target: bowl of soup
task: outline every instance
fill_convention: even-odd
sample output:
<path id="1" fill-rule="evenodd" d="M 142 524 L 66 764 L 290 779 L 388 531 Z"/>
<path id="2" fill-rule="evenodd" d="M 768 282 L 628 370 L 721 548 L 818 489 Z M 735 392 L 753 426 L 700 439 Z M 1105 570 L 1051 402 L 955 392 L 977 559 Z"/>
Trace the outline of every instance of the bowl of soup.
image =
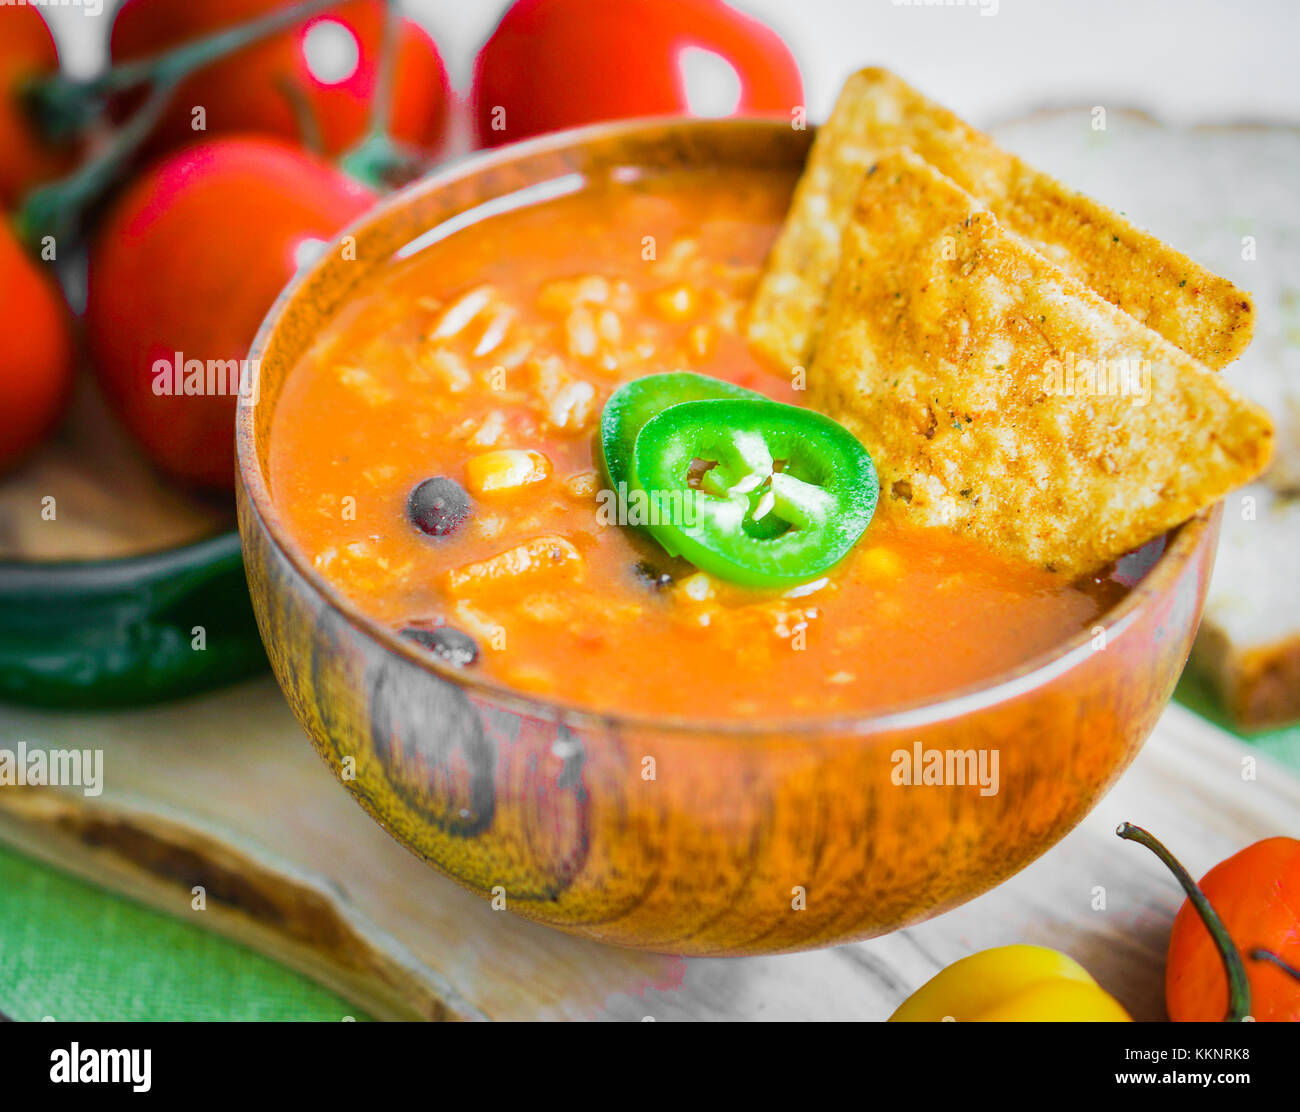
<path id="1" fill-rule="evenodd" d="M 601 452 L 601 416 L 615 390 L 647 376 L 689 372 L 791 405 L 801 403 L 798 376 L 762 363 L 742 338 L 745 309 L 807 153 L 811 134 L 778 122 L 672 120 L 599 125 L 478 156 L 392 196 L 341 237 L 281 296 L 255 343 L 260 390 L 238 416 L 239 521 L 254 607 L 275 673 L 298 720 L 341 783 L 390 834 L 435 869 L 507 910 L 562 930 L 629 947 L 703 956 L 789 951 L 871 937 L 932 916 L 987 890 L 1025 866 L 1069 832 L 1123 772 L 1153 727 L 1186 660 L 1211 570 L 1218 514 L 1203 514 L 1102 572 L 1077 581 L 988 551 L 972 538 L 911 524 L 885 502 L 847 555 L 823 574 L 793 586 L 732 583 L 666 551 L 642 528 L 656 507 L 611 497 Z"/>

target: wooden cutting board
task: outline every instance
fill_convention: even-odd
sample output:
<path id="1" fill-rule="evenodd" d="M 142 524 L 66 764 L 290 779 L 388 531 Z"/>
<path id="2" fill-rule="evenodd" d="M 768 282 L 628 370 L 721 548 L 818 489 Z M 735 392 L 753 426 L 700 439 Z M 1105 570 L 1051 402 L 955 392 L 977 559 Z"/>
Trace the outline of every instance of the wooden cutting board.
<path id="1" fill-rule="evenodd" d="M 7 708 L 0 722 L 0 744 L 104 749 L 104 791 L 93 799 L 74 789 L 0 788 L 0 839 L 31 855 L 265 952 L 329 986 L 378 1018 L 495 1019 L 884 1019 L 909 992 L 947 964 L 979 948 L 1022 940 L 1052 946 L 1074 955 L 1140 1019 L 1163 1019 L 1162 968 L 1169 926 L 1182 897 L 1173 880 L 1145 850 L 1114 837 L 1122 819 L 1146 826 L 1167 842 L 1195 875 L 1261 836 L 1300 833 L 1300 779 L 1175 704 L 1119 785 L 1071 836 L 1011 881 L 945 916 L 880 939 L 806 954 L 737 959 L 690 959 L 625 951 L 570 937 L 502 912 L 436 874 L 388 837 L 335 782 L 291 717 L 274 684 L 268 678 L 172 706 L 112 715 L 56 714 Z M 205 889 L 206 909 L 194 910 L 194 886 Z"/>

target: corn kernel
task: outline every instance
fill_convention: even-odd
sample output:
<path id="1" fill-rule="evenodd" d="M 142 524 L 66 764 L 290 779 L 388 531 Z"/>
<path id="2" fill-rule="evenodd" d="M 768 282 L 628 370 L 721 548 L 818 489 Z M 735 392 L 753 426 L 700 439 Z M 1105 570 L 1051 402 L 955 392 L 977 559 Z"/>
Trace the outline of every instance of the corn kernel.
<path id="1" fill-rule="evenodd" d="M 694 290 L 687 285 L 679 284 L 657 292 L 652 297 L 653 306 L 660 316 L 670 321 L 684 321 L 695 313 L 697 306 L 697 300 Z"/>
<path id="2" fill-rule="evenodd" d="M 550 475 L 550 462 L 542 453 L 529 450 L 507 449 L 487 452 L 470 459 L 466 465 L 466 484 L 469 490 L 479 495 L 508 492 L 545 480 Z"/>
<path id="3" fill-rule="evenodd" d="M 877 546 L 868 550 L 863 554 L 861 562 L 863 570 L 871 576 L 895 576 L 902 572 L 902 563 L 897 554 L 887 548 L 881 546 Z"/>

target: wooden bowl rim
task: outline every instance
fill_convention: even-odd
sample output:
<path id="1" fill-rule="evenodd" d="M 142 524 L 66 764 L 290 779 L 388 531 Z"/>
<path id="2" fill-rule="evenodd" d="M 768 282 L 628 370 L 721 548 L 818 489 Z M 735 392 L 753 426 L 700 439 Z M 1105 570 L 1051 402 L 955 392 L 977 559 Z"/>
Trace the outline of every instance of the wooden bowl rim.
<path id="1" fill-rule="evenodd" d="M 259 461 L 254 415 L 265 402 L 263 394 L 255 405 L 239 407 L 236 424 L 237 472 L 240 489 L 267 540 L 323 602 L 362 636 L 389 653 L 445 682 L 524 716 L 547 719 L 579 731 L 645 730 L 686 735 L 757 738 L 867 735 L 919 728 L 975 713 L 1028 694 L 1087 662 L 1095 655 L 1092 632 L 1086 629 L 1009 671 L 931 699 L 919 699 L 874 711 L 766 720 L 699 718 L 591 710 L 570 702 L 526 694 L 497 681 L 446 666 L 359 609 L 316 570 L 283 530 Z M 789 121 L 773 119 L 685 119 L 677 117 L 648 117 L 587 125 L 480 152 L 437 170 L 387 197 L 339 233 L 328 247 L 337 247 L 347 235 L 357 243 L 399 211 L 429 193 L 512 162 L 592 146 L 653 130 L 706 137 L 711 131 L 749 129 L 759 136 L 793 132 Z M 1111 641 L 1137 623 L 1143 611 L 1174 590 L 1195 555 L 1212 537 L 1223 507 L 1220 502 L 1165 534 L 1165 550 L 1119 604 L 1096 619 Z M 278 296 L 255 337 L 249 358 L 260 361 L 282 319 L 294 308 L 297 296 L 328 262 L 332 251 L 325 249 L 314 263 L 302 269 Z M 240 532 L 250 527 L 241 513 Z M 378 273 L 386 263 L 380 262 L 369 273 Z"/>

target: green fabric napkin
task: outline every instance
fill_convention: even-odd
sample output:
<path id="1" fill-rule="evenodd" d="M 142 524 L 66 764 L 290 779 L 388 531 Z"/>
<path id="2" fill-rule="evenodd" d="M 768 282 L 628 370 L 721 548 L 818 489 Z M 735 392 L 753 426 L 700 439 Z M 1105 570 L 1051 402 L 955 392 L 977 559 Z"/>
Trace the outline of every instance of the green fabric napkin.
<path id="1" fill-rule="evenodd" d="M 362 1020 L 368 1018 L 335 994 L 244 947 L 0 848 L 0 1012 L 15 1020 L 249 1020 Z"/>

